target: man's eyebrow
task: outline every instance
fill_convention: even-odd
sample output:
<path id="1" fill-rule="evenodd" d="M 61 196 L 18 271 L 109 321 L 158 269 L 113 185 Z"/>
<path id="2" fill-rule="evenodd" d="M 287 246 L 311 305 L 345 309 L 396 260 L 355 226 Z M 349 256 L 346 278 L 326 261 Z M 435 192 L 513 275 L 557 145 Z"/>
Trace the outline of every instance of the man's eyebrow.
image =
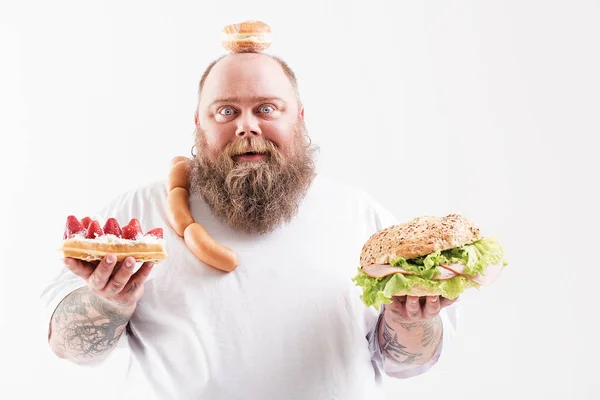
<path id="1" fill-rule="evenodd" d="M 258 96 L 243 98 L 234 96 L 232 97 L 225 97 L 219 98 L 213 101 L 209 106 L 209 108 L 219 103 L 240 103 L 245 101 L 250 102 L 257 103 L 255 102 L 277 101 L 286 104 L 286 102 L 281 98 L 277 96 Z"/>

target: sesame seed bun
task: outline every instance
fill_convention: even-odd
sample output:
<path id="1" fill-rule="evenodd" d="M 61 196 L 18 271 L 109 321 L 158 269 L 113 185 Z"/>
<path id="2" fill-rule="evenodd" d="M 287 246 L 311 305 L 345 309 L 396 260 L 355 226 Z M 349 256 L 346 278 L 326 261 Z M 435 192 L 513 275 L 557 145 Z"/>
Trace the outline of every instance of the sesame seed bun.
<path id="1" fill-rule="evenodd" d="M 405 223 L 389 227 L 376 233 L 369 238 L 362 248 L 360 259 L 361 267 L 376 264 L 389 264 L 391 260 L 400 257 L 408 260 L 414 258 L 427 255 L 434 252 L 446 250 L 472 243 L 482 238 L 479 228 L 470 220 L 459 214 L 451 214 L 444 217 L 424 216 L 415 218 Z"/>

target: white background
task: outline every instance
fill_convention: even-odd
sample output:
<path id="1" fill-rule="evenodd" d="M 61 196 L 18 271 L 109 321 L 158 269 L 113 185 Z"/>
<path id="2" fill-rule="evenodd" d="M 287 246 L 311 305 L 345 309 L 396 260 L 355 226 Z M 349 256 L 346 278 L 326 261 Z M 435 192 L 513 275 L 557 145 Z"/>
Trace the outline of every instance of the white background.
<path id="1" fill-rule="evenodd" d="M 464 399 L 551 398 L 591 399 L 599 397 L 598 293 L 598 148 L 600 97 L 600 4 L 596 1 L 328 1 L 306 2 L 184 1 L 2 1 L 0 8 L 0 162 L 2 178 L 0 218 L 0 364 L 0 399 L 19 399 L 43 393 L 51 398 L 86 399 L 118 398 L 126 355 L 116 355 L 101 368 L 75 367 L 52 356 L 45 345 L 46 323 L 41 317 L 39 295 L 46 281 L 53 277 L 60 267 L 59 245 L 66 216 L 94 213 L 105 201 L 124 190 L 166 175 L 171 157 L 190 154 L 198 78 L 209 62 L 223 53 L 219 40 L 223 25 L 255 18 L 267 22 L 274 30 L 274 43 L 268 51 L 287 60 L 298 75 L 309 131 L 320 148 L 320 171 L 366 190 L 402 219 L 424 214 L 463 213 L 479 223 L 484 233 L 496 235 L 505 243 L 510 263 L 499 281 L 484 289 L 463 295 L 461 328 L 436 367 L 426 374 L 406 381 L 385 380 L 389 399 Z"/>

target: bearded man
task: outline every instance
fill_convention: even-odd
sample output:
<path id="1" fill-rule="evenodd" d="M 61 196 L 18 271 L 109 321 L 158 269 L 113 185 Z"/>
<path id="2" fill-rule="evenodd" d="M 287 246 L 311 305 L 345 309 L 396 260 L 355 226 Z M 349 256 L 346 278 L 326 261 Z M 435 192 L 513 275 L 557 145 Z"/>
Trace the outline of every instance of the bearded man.
<path id="1" fill-rule="evenodd" d="M 315 147 L 311 144 L 304 121 L 304 112 L 293 71 L 281 59 L 265 54 L 243 53 L 224 56 L 212 63 L 201 78 L 195 116 L 196 136 L 190 174 L 190 211 L 215 240 L 236 251 L 240 265 L 229 274 L 204 264 L 187 248 L 182 238 L 168 227 L 165 182 L 157 182 L 120 195 L 99 214 L 100 220 L 112 217 L 125 221 L 138 217 L 144 228 L 163 226 L 170 259 L 155 266 L 148 261 L 136 269 L 132 258 L 119 262 L 110 254 L 97 264 L 66 258 L 62 271 L 42 294 L 48 311 L 49 345 L 56 355 L 79 364 L 100 364 L 118 345 L 131 349 L 131 393 L 161 399 L 381 399 L 382 374 L 401 379 L 425 373 L 439 360 L 442 346 L 454 330 L 456 305 L 440 297 L 397 298 L 378 312 L 362 303 L 359 289 L 352 283 L 363 243 L 374 233 L 399 222 L 369 195 L 316 173 Z"/>

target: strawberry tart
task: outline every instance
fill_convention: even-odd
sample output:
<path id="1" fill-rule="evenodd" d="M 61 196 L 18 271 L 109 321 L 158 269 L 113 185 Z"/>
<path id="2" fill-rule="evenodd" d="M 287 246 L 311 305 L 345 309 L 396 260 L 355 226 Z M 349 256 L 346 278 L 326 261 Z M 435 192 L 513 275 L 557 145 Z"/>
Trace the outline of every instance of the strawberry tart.
<path id="1" fill-rule="evenodd" d="M 102 227 L 98 220 L 87 217 L 80 220 L 71 214 L 67 218 L 61 250 L 64 257 L 76 258 L 87 261 L 102 260 L 108 253 L 116 255 L 118 261 L 122 261 L 127 257 L 133 257 L 137 261 L 152 261 L 156 262 L 168 259 L 165 247 L 162 228 L 155 228 L 143 233 L 139 220 L 135 218 L 131 219 L 127 225 L 121 227 L 115 218 L 108 218 Z"/>

